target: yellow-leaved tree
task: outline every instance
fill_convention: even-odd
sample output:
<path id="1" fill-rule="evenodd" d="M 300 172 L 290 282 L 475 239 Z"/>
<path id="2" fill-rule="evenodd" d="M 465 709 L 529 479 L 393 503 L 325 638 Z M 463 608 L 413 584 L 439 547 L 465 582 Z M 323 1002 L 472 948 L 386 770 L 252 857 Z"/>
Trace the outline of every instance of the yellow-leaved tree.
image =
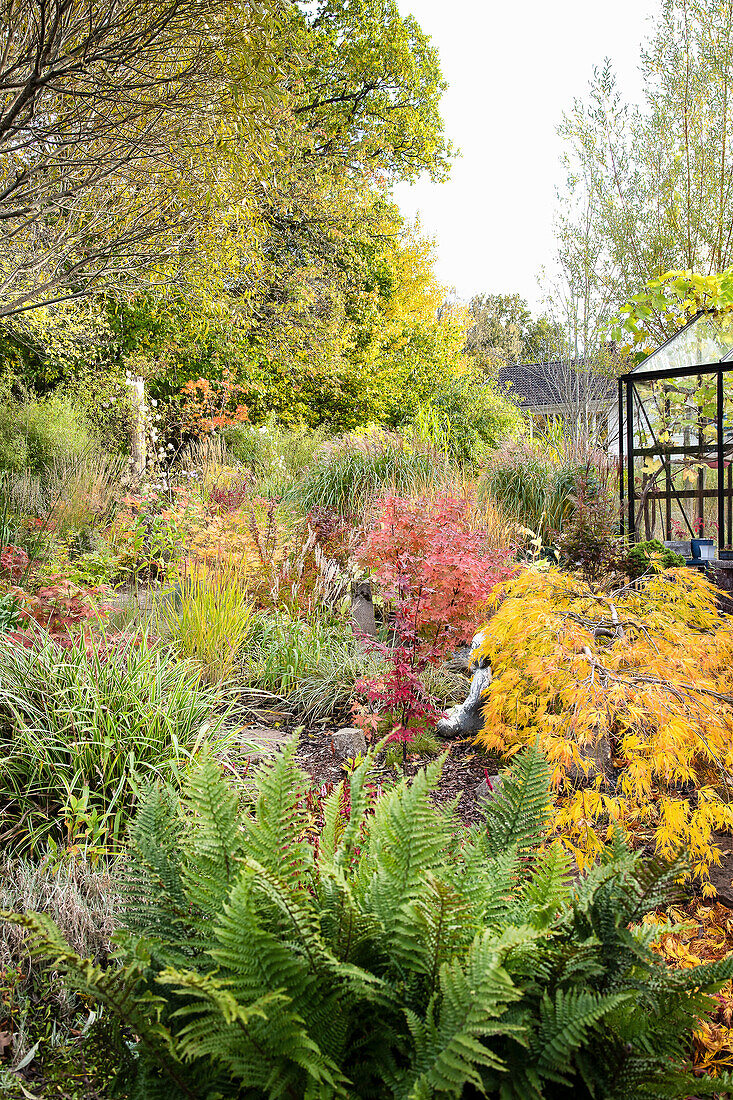
<path id="1" fill-rule="evenodd" d="M 707 874 L 720 857 L 714 834 L 733 830 L 733 621 L 717 610 L 715 587 L 697 571 L 682 569 L 657 574 L 613 593 L 590 590 L 580 577 L 553 567 L 531 566 L 500 587 L 479 656 L 489 658 L 494 676 L 485 698 L 485 725 L 477 740 L 485 749 L 508 755 L 537 738 L 552 767 L 558 794 L 556 828 L 581 867 L 591 861 L 619 821 L 637 843 L 650 846 L 663 856 L 687 852 L 693 876 L 702 880 L 705 893 L 713 892 Z"/>

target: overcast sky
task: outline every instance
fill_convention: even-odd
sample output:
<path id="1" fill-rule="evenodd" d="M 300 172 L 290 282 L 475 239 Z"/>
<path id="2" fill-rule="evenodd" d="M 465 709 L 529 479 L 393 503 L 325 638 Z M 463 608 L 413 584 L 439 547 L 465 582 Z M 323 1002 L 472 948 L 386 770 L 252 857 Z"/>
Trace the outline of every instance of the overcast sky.
<path id="1" fill-rule="evenodd" d="M 396 197 L 404 213 L 411 218 L 418 214 L 424 231 L 437 240 L 439 278 L 465 299 L 478 292 L 519 292 L 538 308 L 543 292 L 536 279 L 542 267 L 551 263 L 553 252 L 552 225 L 556 186 L 563 181 L 559 160 L 561 144 L 554 131 L 576 96 L 584 96 L 593 71 L 608 55 L 614 63 L 622 89 L 629 98 L 638 98 L 640 89 L 638 70 L 639 46 L 648 33 L 650 15 L 658 10 L 659 0 L 617 0 L 613 3 L 599 3 L 595 0 L 522 0 L 521 4 L 507 0 L 397 0 L 403 14 L 412 13 L 437 46 L 448 88 L 442 103 L 447 134 L 462 151 L 446 184 L 433 184 L 427 180 L 396 188 Z"/>

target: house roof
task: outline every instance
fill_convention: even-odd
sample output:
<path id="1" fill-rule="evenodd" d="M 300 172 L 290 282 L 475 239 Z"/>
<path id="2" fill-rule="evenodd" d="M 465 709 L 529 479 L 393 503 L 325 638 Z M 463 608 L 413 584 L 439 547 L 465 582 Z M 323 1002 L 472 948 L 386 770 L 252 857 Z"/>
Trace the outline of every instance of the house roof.
<path id="1" fill-rule="evenodd" d="M 500 388 L 516 400 L 521 407 L 530 409 L 555 408 L 564 404 L 567 399 L 569 381 L 577 371 L 577 362 L 560 360 L 541 363 L 510 363 L 500 368 L 498 378 Z M 616 384 L 614 378 L 609 377 L 598 384 L 594 383 L 598 398 L 610 398 L 615 394 Z"/>

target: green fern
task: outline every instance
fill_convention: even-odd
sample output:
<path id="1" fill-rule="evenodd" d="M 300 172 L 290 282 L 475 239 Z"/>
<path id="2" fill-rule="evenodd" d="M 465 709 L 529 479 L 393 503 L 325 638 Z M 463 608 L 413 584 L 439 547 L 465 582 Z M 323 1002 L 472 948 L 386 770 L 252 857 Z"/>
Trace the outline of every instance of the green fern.
<path id="1" fill-rule="evenodd" d="M 655 862 L 643 865 L 618 836 L 588 875 L 572 880 L 567 859 L 557 844 L 541 851 L 549 814 L 548 767 L 535 747 L 516 759 L 482 824 L 462 830 L 452 811 L 433 800 L 443 760 L 376 797 L 370 778 L 375 763 L 371 753 L 326 800 L 321 835 L 314 839 L 306 809 L 307 780 L 295 764 L 295 742 L 257 773 L 255 802 L 248 809 L 212 760 L 201 761 L 189 775 L 182 796 L 154 789 L 142 799 L 131 837 L 116 961 L 104 970 L 74 954 L 48 919 L 31 914 L 5 917 L 26 927 L 33 954 L 45 957 L 72 987 L 99 1001 L 137 1040 L 120 1068 L 120 1086 L 131 1100 L 326 1100 L 337 1097 L 415 1100 L 485 1094 L 505 1100 L 549 1100 L 704 1095 L 716 1090 L 687 1074 L 685 1060 L 691 1028 L 709 1006 L 709 993 L 733 975 L 733 960 L 672 972 L 652 949 L 652 930 L 638 922 L 666 896 L 680 870 Z"/>
<path id="2" fill-rule="evenodd" d="M 515 845 L 521 854 L 532 850 L 544 834 L 550 814 L 549 784 L 550 776 L 548 764 L 536 745 L 529 747 L 516 761 L 515 766 L 506 774 L 499 794 L 487 803 L 486 822 L 490 854 L 497 855 L 511 845 Z"/>

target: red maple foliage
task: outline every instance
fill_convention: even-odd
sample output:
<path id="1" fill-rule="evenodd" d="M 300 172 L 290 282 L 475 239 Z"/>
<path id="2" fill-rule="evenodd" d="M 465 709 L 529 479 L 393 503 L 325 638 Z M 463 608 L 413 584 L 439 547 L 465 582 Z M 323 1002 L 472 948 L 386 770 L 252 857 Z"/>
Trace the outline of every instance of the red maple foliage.
<path id="1" fill-rule="evenodd" d="M 356 681 L 355 689 L 366 698 L 370 706 L 364 707 L 358 704 L 354 707 L 357 724 L 367 733 L 376 733 L 380 724 L 387 718 L 390 726 L 388 740 L 405 744 L 414 739 L 415 728 L 426 728 L 435 724 L 442 712 L 423 684 L 420 674 L 428 664 L 425 656 L 418 656 L 408 644 L 392 647 L 372 641 L 372 647 L 379 650 L 389 661 L 384 678 Z"/>
<path id="2" fill-rule="evenodd" d="M 413 622 L 419 635 L 429 642 L 433 655 L 437 658 L 458 642 L 469 640 L 485 617 L 487 604 L 493 588 L 516 570 L 512 549 L 496 550 L 488 545 L 487 535 L 471 521 L 471 501 L 444 493 L 431 498 L 388 495 L 383 499 L 380 514 L 368 534 L 359 558 L 369 568 L 388 599 L 392 599 L 405 622 Z"/>

